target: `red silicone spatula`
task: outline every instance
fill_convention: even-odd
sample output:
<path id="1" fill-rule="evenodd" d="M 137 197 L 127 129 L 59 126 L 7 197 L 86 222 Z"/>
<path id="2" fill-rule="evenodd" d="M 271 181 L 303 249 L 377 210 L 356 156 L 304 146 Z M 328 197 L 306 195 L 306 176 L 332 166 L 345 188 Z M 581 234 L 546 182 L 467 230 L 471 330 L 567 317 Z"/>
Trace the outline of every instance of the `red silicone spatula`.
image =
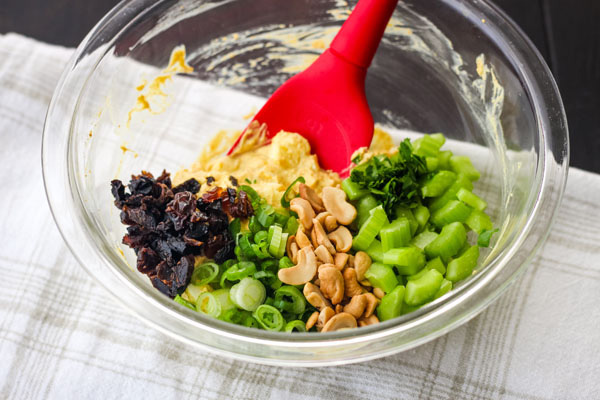
<path id="1" fill-rule="evenodd" d="M 308 140 L 314 153 L 318 156 L 321 167 L 341 173 L 345 172 L 350 163 L 352 153 L 362 147 L 370 145 L 373 136 L 374 122 L 365 96 L 365 79 L 367 70 L 377 49 L 387 24 L 399 0 L 360 0 L 332 42 L 329 48 L 303 72 L 292 77 L 277 89 L 252 120 L 267 124 L 267 138 L 271 138 L 282 130 L 299 133 Z M 233 152 L 246 131 L 244 131 L 229 151 L 229 155 Z"/>

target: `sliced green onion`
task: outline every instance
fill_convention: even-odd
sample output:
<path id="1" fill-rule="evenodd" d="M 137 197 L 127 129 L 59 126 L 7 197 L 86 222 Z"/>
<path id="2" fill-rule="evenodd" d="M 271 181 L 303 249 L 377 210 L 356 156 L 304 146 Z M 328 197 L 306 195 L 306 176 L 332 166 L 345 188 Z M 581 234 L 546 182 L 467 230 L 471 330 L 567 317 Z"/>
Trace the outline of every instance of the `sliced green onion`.
<path id="1" fill-rule="evenodd" d="M 268 204 L 263 204 L 258 210 L 256 214 L 258 222 L 265 228 L 271 226 L 273 223 L 275 218 L 274 215 L 275 210 L 272 206 Z"/>
<path id="2" fill-rule="evenodd" d="M 457 180 L 457 176 L 454 172 L 450 171 L 443 170 L 438 172 L 426 181 L 423 184 L 421 190 L 423 197 L 435 197 L 440 196 Z"/>
<path id="3" fill-rule="evenodd" d="M 438 237 L 438 233 L 430 231 L 426 231 L 421 233 L 414 237 L 410 243 L 412 245 L 422 250 L 424 250 L 426 246 Z"/>
<path id="4" fill-rule="evenodd" d="M 367 195 L 359 200 L 357 206 L 357 219 L 358 227 L 361 227 L 364 223 L 370 216 L 370 211 L 379 205 L 379 202 L 375 198 L 375 197 L 371 195 Z"/>
<path id="5" fill-rule="evenodd" d="M 431 221 L 436 227 L 440 228 L 444 226 L 453 222 L 465 222 L 470 215 L 472 210 L 469 206 L 458 200 L 451 200 L 445 205 L 441 208 L 432 213 L 431 217 Z"/>
<path id="6" fill-rule="evenodd" d="M 366 251 L 370 245 L 384 225 L 388 224 L 387 216 L 382 206 L 380 205 L 371 210 L 369 217 L 361 227 L 358 234 L 353 239 L 353 249 Z"/>
<path id="7" fill-rule="evenodd" d="M 281 243 L 282 239 L 282 228 L 277 225 L 273 225 L 269 227 L 268 237 L 269 235 L 269 246 L 268 251 L 273 257 L 277 257 Z"/>
<path id="8" fill-rule="evenodd" d="M 360 184 L 354 182 L 349 178 L 347 178 L 342 181 L 341 186 L 342 189 L 346 194 L 351 201 L 357 200 L 363 197 L 369 193 L 368 189 L 361 188 Z"/>
<path id="9" fill-rule="evenodd" d="M 260 244 L 252 244 L 251 246 L 254 256 L 262 260 L 270 258 L 271 256 L 267 249 L 268 249 L 268 245 L 267 242 L 263 242 Z"/>
<path id="10" fill-rule="evenodd" d="M 244 191 L 247 194 L 250 199 L 253 209 L 256 210 L 259 206 L 261 202 L 261 199 L 257 192 L 251 187 L 246 185 L 241 185 L 239 188 L 240 191 Z"/>
<path id="11" fill-rule="evenodd" d="M 182 296 L 177 295 L 176 296 L 174 299 L 175 302 L 188 308 L 194 310 L 196 309 L 194 305 L 181 297 Z"/>
<path id="12" fill-rule="evenodd" d="M 440 288 L 443 280 L 444 279 L 441 273 L 433 269 L 434 270 L 429 270 L 422 276 L 417 279 L 408 281 L 406 287 L 405 299 L 404 300 L 407 305 L 414 306 L 422 305 L 431 300 L 432 300 L 435 295 Z"/>
<path id="13" fill-rule="evenodd" d="M 499 231 L 498 229 L 494 229 L 492 230 L 484 230 L 480 232 L 478 237 L 477 244 L 480 247 L 489 247 L 490 241 L 493 234 Z"/>
<path id="14" fill-rule="evenodd" d="M 372 260 L 376 262 L 383 263 L 383 249 L 382 245 L 380 241 L 376 239 L 374 239 L 371 244 L 366 251 Z"/>
<path id="15" fill-rule="evenodd" d="M 236 236 L 241 230 L 241 222 L 239 218 L 234 218 L 229 224 L 229 230 L 232 236 L 232 237 L 236 237 Z"/>
<path id="16" fill-rule="evenodd" d="M 196 266 L 192 274 L 191 279 L 192 284 L 200 286 L 214 281 L 217 277 L 219 273 L 219 265 L 213 262 L 206 262 L 202 264 L 197 266 Z"/>
<path id="17" fill-rule="evenodd" d="M 213 296 L 219 303 L 221 307 L 221 310 L 222 314 L 226 311 L 236 308 L 235 304 L 230 300 L 229 296 L 230 290 L 228 289 L 219 289 L 212 292 L 211 292 Z"/>
<path id="18" fill-rule="evenodd" d="M 472 230 L 478 234 L 486 230 L 493 230 L 493 225 L 489 216 L 485 213 L 481 211 L 477 210 L 473 210 L 465 222 L 468 227 Z"/>
<path id="19" fill-rule="evenodd" d="M 282 257 L 279 261 L 279 269 L 288 268 L 294 266 L 294 264 L 290 258 L 286 256 L 284 257 Z"/>
<path id="20" fill-rule="evenodd" d="M 287 332 L 293 332 L 294 330 L 298 332 L 306 332 L 306 323 L 300 320 L 294 320 L 289 322 L 285 325 L 284 331 Z"/>
<path id="21" fill-rule="evenodd" d="M 246 258 L 252 258 L 255 256 L 254 251 L 253 251 L 251 246 L 252 244 L 250 240 L 250 234 L 243 234 L 243 235 L 239 237 L 238 245 L 240 250 L 241 255 Z"/>
<path id="22" fill-rule="evenodd" d="M 276 224 L 283 227 L 287 224 L 288 219 L 290 218 L 289 214 L 287 215 L 282 212 L 277 212 L 277 211 L 273 214 L 274 218 L 274 224 Z"/>
<path id="23" fill-rule="evenodd" d="M 190 283 L 186 288 L 184 295 L 192 304 L 196 304 L 197 299 L 200 295 L 201 294 L 207 291 L 211 291 L 212 290 L 211 286 L 207 284 L 201 285 L 195 285 Z"/>
<path id="24" fill-rule="evenodd" d="M 479 257 L 479 246 L 472 246 L 460 256 L 450 261 L 448 264 L 446 275 L 446 279 L 454 283 L 466 278 L 471 275 L 472 272 L 477 265 L 477 261 Z"/>
<path id="25" fill-rule="evenodd" d="M 418 272 L 426 263 L 425 255 L 420 249 L 413 247 L 403 247 L 405 248 L 392 249 L 384 253 L 384 264 L 394 266 L 400 275 L 412 275 Z"/>
<path id="26" fill-rule="evenodd" d="M 373 286 L 381 289 L 387 293 L 391 292 L 398 284 L 398 280 L 393 270 L 390 266 L 379 263 L 373 263 L 365 273 L 365 276 Z"/>
<path id="27" fill-rule="evenodd" d="M 254 237 L 253 239 L 255 244 L 260 244 L 264 242 L 266 243 L 268 239 L 268 235 L 267 231 L 262 230 L 260 231 L 255 233 Z"/>
<path id="28" fill-rule="evenodd" d="M 305 183 L 305 181 L 304 177 L 300 176 L 300 177 L 296 178 L 287 188 L 282 197 L 280 202 L 282 207 L 287 208 L 291 207 L 290 206 L 290 200 L 292 199 L 288 199 L 288 196 L 294 185 L 299 182 L 304 183 Z"/>
<path id="29" fill-rule="evenodd" d="M 295 217 L 290 216 L 285 225 L 284 232 L 287 233 L 291 235 L 295 235 L 297 231 L 299 226 L 298 219 Z"/>
<path id="30" fill-rule="evenodd" d="M 306 307 L 306 301 L 304 296 L 300 290 L 293 286 L 286 285 L 281 287 L 275 291 L 275 301 L 282 301 L 283 303 L 280 311 L 288 312 L 294 314 L 299 314 L 303 313 Z"/>
<path id="31" fill-rule="evenodd" d="M 425 247 L 425 253 L 429 259 L 440 257 L 444 262 L 448 262 L 463 246 L 466 241 L 466 231 L 462 223 L 458 222 L 455 222 L 443 227 L 438 237 Z"/>
<path id="32" fill-rule="evenodd" d="M 276 258 L 280 258 L 284 256 L 286 251 L 287 243 L 289 235 L 288 233 L 283 233 L 282 236 L 279 249 L 277 253 Z"/>
<path id="33" fill-rule="evenodd" d="M 279 331 L 283 329 L 285 321 L 279 310 L 272 306 L 264 304 L 262 304 L 254 311 L 253 316 L 256 319 L 260 326 L 266 330 L 275 331 Z"/>
<path id="34" fill-rule="evenodd" d="M 217 300 L 211 292 L 205 292 L 200 295 L 196 303 L 196 309 L 197 311 L 211 316 L 215 318 L 218 318 L 222 311 L 220 302 Z"/>
<path id="35" fill-rule="evenodd" d="M 241 280 L 249 276 L 253 275 L 256 271 L 256 264 L 252 262 L 248 261 L 240 261 L 239 263 L 235 264 L 226 270 L 221 277 L 220 283 L 221 287 L 225 287 L 225 280 L 233 282 Z"/>
<path id="36" fill-rule="evenodd" d="M 377 315 L 380 321 L 384 321 L 395 318 L 401 315 L 402 311 L 403 302 L 405 294 L 405 287 L 401 285 L 397 285 L 392 291 L 388 293 L 382 298 L 380 303 L 377 308 Z"/>
<path id="37" fill-rule="evenodd" d="M 381 239 L 382 248 L 384 252 L 394 248 L 405 247 L 411 239 L 411 228 L 408 219 L 403 217 L 392 221 L 389 225 L 385 226 L 380 230 L 379 235 Z"/>
<path id="38" fill-rule="evenodd" d="M 254 215 L 249 218 L 248 223 L 248 227 L 250 231 L 254 234 L 255 234 L 263 229 L 262 225 L 261 225 L 256 216 L 257 215 Z"/>
<path id="39" fill-rule="evenodd" d="M 453 285 L 451 281 L 444 279 L 441 284 L 440 288 L 434 296 L 434 300 L 442 296 L 447 293 L 452 289 Z"/>
<path id="40" fill-rule="evenodd" d="M 457 198 L 469 206 L 480 211 L 484 211 L 487 207 L 487 202 L 482 199 L 478 196 L 471 192 L 461 187 L 456 194 Z"/>
<path id="41" fill-rule="evenodd" d="M 478 180 L 480 178 L 480 174 L 477 170 L 473 165 L 469 157 L 465 156 L 452 156 L 449 162 L 451 170 L 457 173 L 461 173 L 465 175 L 469 180 L 474 181 Z"/>
<path id="42" fill-rule="evenodd" d="M 266 290 L 263 284 L 259 281 L 250 277 L 246 277 L 236 284 L 231 288 L 229 296 L 232 302 L 238 307 L 248 311 L 255 311 L 264 301 L 266 297 Z"/>

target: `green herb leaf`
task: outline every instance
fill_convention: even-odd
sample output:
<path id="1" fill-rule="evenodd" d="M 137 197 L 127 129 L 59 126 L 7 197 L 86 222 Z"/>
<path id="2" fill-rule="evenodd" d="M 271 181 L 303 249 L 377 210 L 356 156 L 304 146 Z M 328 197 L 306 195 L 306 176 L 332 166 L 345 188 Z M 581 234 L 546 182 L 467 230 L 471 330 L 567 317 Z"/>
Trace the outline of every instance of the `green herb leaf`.
<path id="1" fill-rule="evenodd" d="M 490 241 L 493 234 L 499 231 L 499 229 L 495 229 L 491 230 L 484 230 L 479 234 L 477 243 L 479 247 L 489 247 Z"/>

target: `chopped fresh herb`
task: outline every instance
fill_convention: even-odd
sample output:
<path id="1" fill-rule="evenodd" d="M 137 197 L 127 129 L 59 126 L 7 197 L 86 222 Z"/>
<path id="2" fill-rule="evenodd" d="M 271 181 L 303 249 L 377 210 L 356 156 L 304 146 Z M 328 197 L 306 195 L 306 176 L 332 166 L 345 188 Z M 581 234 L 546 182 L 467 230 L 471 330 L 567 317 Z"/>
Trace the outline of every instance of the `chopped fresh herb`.
<path id="1" fill-rule="evenodd" d="M 252 184 L 252 181 L 250 179 L 246 178 L 245 181 L 246 183 L 251 184 Z"/>
<path id="2" fill-rule="evenodd" d="M 484 230 L 479 234 L 478 238 L 477 243 L 479 247 L 489 247 L 490 241 L 493 234 L 499 231 L 498 229 L 494 229 L 492 230 Z"/>
<path id="3" fill-rule="evenodd" d="M 358 155 L 354 157 L 351 161 L 355 164 L 359 164 L 361 160 L 362 159 L 360 155 Z"/>
<path id="4" fill-rule="evenodd" d="M 412 207 L 420 204 L 420 189 L 419 180 L 426 176 L 428 172 L 424 158 L 413 153 L 412 145 L 406 138 L 400 145 L 397 153 L 390 157 L 384 156 L 377 156 L 364 163 L 359 165 L 352 170 L 350 179 L 362 188 L 369 190 L 374 197 L 382 204 L 388 216 L 393 218 L 395 207 L 400 206 Z"/>

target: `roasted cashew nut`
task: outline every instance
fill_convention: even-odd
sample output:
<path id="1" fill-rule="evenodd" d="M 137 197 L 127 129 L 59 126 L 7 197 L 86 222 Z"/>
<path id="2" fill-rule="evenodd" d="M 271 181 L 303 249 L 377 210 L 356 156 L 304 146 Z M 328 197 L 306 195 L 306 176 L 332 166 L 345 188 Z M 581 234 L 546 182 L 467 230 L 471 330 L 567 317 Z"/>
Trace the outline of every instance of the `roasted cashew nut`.
<path id="1" fill-rule="evenodd" d="M 359 295 L 363 293 L 363 288 L 359 284 L 356 278 L 356 274 L 354 269 L 350 268 L 346 268 L 343 272 L 343 276 L 346 293 L 345 293 L 347 297 L 353 297 Z"/>
<path id="2" fill-rule="evenodd" d="M 334 257 L 334 264 L 339 271 L 343 270 L 347 263 L 350 256 L 346 253 L 336 253 Z"/>
<path id="3" fill-rule="evenodd" d="M 366 272 L 370 268 L 372 261 L 370 257 L 367 253 L 362 251 L 358 251 L 354 257 L 354 267 L 356 274 L 357 280 L 362 281 Z"/>
<path id="4" fill-rule="evenodd" d="M 310 240 L 304 231 L 304 230 L 303 226 L 299 226 L 296 233 L 295 238 L 297 244 L 300 249 L 307 247 L 312 247 Z"/>
<path id="5" fill-rule="evenodd" d="M 330 307 L 325 307 L 319 314 L 317 322 L 317 326 L 316 324 L 318 330 L 322 330 L 326 323 L 335 315 L 335 311 Z"/>
<path id="6" fill-rule="evenodd" d="M 316 257 L 311 248 L 303 248 L 298 253 L 298 263 L 293 267 L 280 269 L 278 272 L 278 277 L 283 283 L 291 285 L 300 285 L 308 282 L 313 279 L 317 271 L 317 264 Z"/>
<path id="7" fill-rule="evenodd" d="M 377 306 L 380 302 L 380 301 L 374 294 L 370 293 L 366 293 L 362 295 L 361 296 L 365 298 L 366 304 L 364 311 L 364 317 L 370 317 L 374 312 Z"/>
<path id="8" fill-rule="evenodd" d="M 363 317 L 358 320 L 358 325 L 361 327 L 367 326 L 379 323 L 380 322 L 378 318 L 374 314 L 368 317 Z"/>
<path id="9" fill-rule="evenodd" d="M 295 198 L 290 201 L 290 210 L 296 212 L 302 225 L 306 230 L 311 230 L 313 222 L 312 221 L 315 216 L 315 213 L 312 207 L 308 201 L 298 197 Z"/>
<path id="10" fill-rule="evenodd" d="M 300 182 L 299 187 L 299 191 L 300 197 L 308 201 L 311 205 L 315 212 L 318 213 L 325 211 L 323 203 L 321 199 L 313 189 L 306 185 Z"/>
<path id="11" fill-rule="evenodd" d="M 367 304 L 367 300 L 363 294 L 356 296 L 352 297 L 349 303 L 343 307 L 343 311 L 353 315 L 356 319 L 360 318 L 364 311 Z"/>
<path id="12" fill-rule="evenodd" d="M 337 228 L 339 226 L 335 217 L 331 215 L 328 215 L 325 219 L 324 224 L 323 224 L 327 232 L 331 232 Z"/>
<path id="13" fill-rule="evenodd" d="M 288 256 L 292 261 L 293 263 L 297 263 L 297 256 L 299 249 L 299 248 L 295 240 L 295 236 L 291 234 L 288 238 L 288 240 L 286 246 L 286 252 Z"/>
<path id="14" fill-rule="evenodd" d="M 338 304 L 344 299 L 344 279 L 341 273 L 333 266 L 324 266 L 319 269 L 318 274 L 320 282 L 320 289 L 324 296 L 330 299 L 333 305 Z"/>
<path id="15" fill-rule="evenodd" d="M 311 305 L 319 310 L 321 310 L 326 307 L 331 307 L 331 303 L 324 297 L 319 288 L 308 281 L 305 285 L 303 289 L 303 293 L 306 299 Z"/>
<path id="16" fill-rule="evenodd" d="M 338 252 L 344 253 L 350 250 L 352 246 L 352 235 L 350 231 L 344 226 L 339 226 L 336 230 L 328 234 L 328 238 L 331 242 L 335 244 L 335 247 Z"/>
<path id="17" fill-rule="evenodd" d="M 314 326 L 317 321 L 319 316 L 319 312 L 317 311 L 316 311 L 311 314 L 306 323 L 306 330 L 308 331 Z"/>
<path id="18" fill-rule="evenodd" d="M 331 215 L 335 217 L 338 222 L 343 225 L 349 225 L 356 217 L 357 213 L 356 208 L 346 201 L 346 195 L 344 191 L 340 189 L 331 187 L 325 187 L 322 192 L 322 197 L 325 208 Z"/>
<path id="19" fill-rule="evenodd" d="M 328 322 L 327 322 L 321 332 L 329 332 L 336 331 L 344 329 L 357 328 L 357 322 L 355 318 L 351 314 L 344 312 L 334 315 Z"/>
<path id="20" fill-rule="evenodd" d="M 320 213 L 315 216 L 315 219 L 319 221 L 319 223 L 323 226 L 325 225 L 325 221 L 327 217 L 331 216 L 331 214 L 329 212 L 325 211 Z"/>
<path id="21" fill-rule="evenodd" d="M 332 255 L 336 254 L 335 248 L 329 239 L 322 226 L 319 221 L 315 218 L 313 221 L 313 230 L 317 244 L 319 245 L 323 245 Z"/>
<path id="22" fill-rule="evenodd" d="M 330 252 L 323 245 L 319 245 L 314 251 L 317 258 L 325 264 L 333 264 L 334 261 L 332 256 Z"/>

